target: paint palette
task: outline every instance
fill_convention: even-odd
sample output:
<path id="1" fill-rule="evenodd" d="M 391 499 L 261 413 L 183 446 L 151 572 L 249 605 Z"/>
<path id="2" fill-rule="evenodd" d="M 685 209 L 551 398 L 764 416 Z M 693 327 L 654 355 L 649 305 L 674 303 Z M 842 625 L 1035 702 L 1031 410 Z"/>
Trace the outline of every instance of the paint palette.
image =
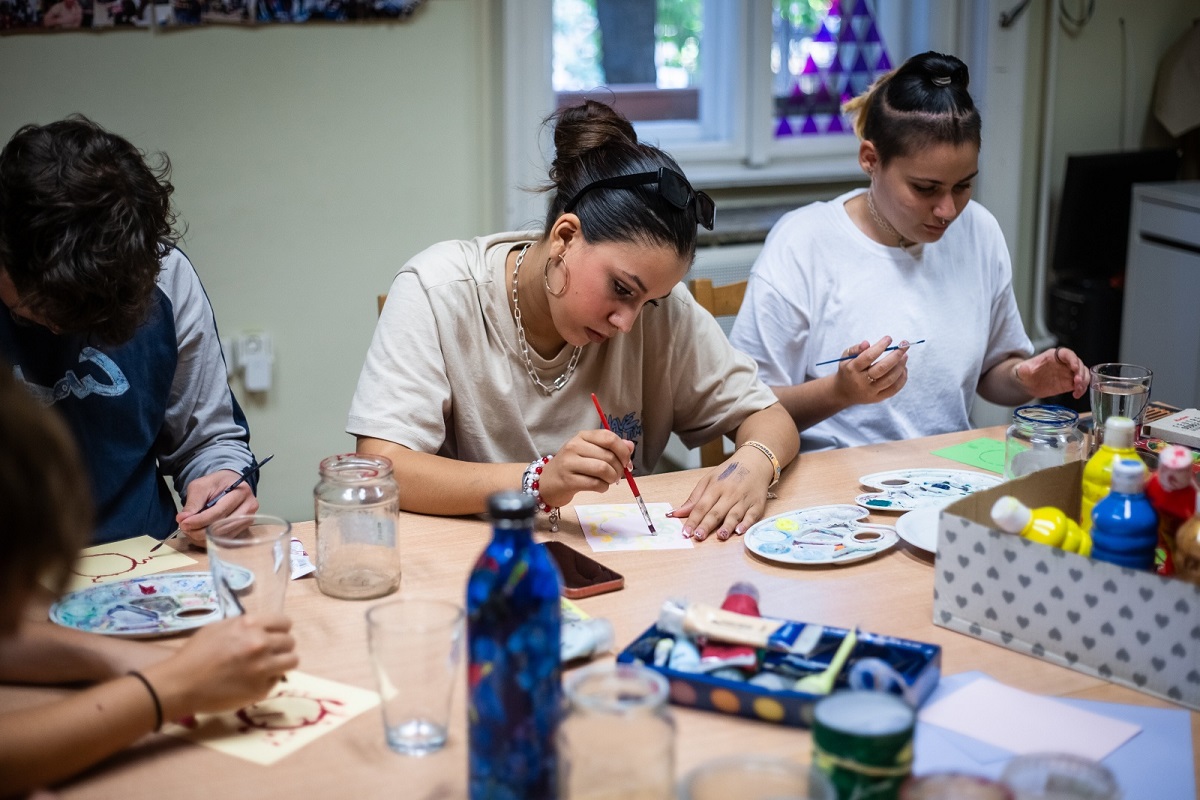
<path id="1" fill-rule="evenodd" d="M 812 507 L 787 512 L 759 521 L 747 531 L 744 538 L 746 548 L 759 557 L 791 565 L 838 565 L 851 563 L 872 557 L 893 547 L 899 541 L 895 529 L 890 526 L 865 523 L 868 513 L 857 506 L 841 504 Z"/>
<path id="2" fill-rule="evenodd" d="M 50 619 L 55 623 L 87 632 L 127 638 L 147 638 L 171 635 L 199 627 L 222 618 L 213 588 L 212 575 L 208 572 L 181 572 L 142 576 L 95 586 L 66 595 L 50 608 Z M 242 574 L 233 579 L 244 586 L 251 580 Z"/>
<path id="3" fill-rule="evenodd" d="M 857 505 L 874 512 L 898 512 L 911 511 L 928 506 L 941 504 L 999 484 L 1004 481 L 1002 476 L 967 470 L 923 469 L 904 469 L 870 474 L 859 478 L 861 485 L 877 491 L 858 495 L 854 501 Z"/>

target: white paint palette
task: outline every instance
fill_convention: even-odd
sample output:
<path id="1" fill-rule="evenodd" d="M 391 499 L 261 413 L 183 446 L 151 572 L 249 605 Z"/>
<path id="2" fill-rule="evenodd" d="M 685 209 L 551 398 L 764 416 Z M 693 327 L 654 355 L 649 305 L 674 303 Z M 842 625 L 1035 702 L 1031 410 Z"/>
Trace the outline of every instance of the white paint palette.
<path id="1" fill-rule="evenodd" d="M 980 472 L 965 470 L 925 469 L 903 469 L 870 474 L 859 478 L 861 485 L 875 491 L 858 495 L 854 502 L 859 506 L 873 512 L 906 512 L 930 506 L 937 506 L 1004 482 L 1001 476 Z"/>
<path id="2" fill-rule="evenodd" d="M 744 535 L 745 547 L 759 557 L 788 565 L 843 565 L 870 558 L 891 548 L 897 543 L 898 537 L 894 527 L 863 522 L 869 513 L 854 505 L 839 504 L 805 508 L 787 512 L 764 519 L 752 526 Z"/>

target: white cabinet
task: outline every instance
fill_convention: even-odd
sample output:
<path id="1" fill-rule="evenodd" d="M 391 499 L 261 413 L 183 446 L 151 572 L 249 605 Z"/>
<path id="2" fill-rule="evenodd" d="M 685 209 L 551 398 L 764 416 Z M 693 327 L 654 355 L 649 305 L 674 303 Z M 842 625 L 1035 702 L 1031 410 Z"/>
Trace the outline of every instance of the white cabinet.
<path id="1" fill-rule="evenodd" d="M 1120 360 L 1148 367 L 1153 370 L 1152 398 L 1186 408 L 1200 406 L 1200 181 L 1139 184 L 1133 187 L 1128 254 L 1121 329 Z"/>

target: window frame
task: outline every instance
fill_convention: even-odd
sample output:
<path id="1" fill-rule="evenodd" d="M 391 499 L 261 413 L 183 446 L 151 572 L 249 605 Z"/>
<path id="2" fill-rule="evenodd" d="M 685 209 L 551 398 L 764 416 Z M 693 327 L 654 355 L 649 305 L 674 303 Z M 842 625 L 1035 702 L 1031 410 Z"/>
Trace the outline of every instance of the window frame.
<path id="1" fill-rule="evenodd" d="M 862 176 L 857 161 L 858 142 L 854 135 L 774 138 L 772 124 L 752 125 L 751 120 L 774 120 L 770 53 L 772 37 L 771 3 L 766 0 L 710 0 L 705 5 L 705 30 L 719 32 L 705 41 L 705 69 L 712 73 L 711 63 L 727 63 L 728 67 L 719 71 L 720 86 L 701 92 L 699 123 L 635 122 L 640 138 L 662 145 L 677 159 L 695 186 L 708 189 L 773 186 L 855 180 Z M 540 227 L 544 197 L 527 189 L 544 184 L 545 169 L 554 148 L 547 129 L 540 124 L 558 105 L 551 81 L 553 50 L 552 0 L 503 0 L 504 98 L 504 153 L 505 219 L 508 227 Z M 895 63 L 912 53 L 930 49 L 961 53 L 979 15 L 961 11 L 955 0 L 876 0 L 877 19 Z M 706 74 L 706 87 L 714 86 Z"/>

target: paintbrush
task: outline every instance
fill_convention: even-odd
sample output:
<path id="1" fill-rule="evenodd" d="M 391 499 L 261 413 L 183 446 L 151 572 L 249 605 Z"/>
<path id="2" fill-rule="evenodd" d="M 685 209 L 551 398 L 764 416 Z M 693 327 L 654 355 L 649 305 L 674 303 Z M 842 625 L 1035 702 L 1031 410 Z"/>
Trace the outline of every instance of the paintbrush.
<path id="1" fill-rule="evenodd" d="M 634 480 L 632 473 L 628 467 L 623 467 L 624 474 L 651 535 L 656 535 L 656 530 L 652 522 L 647 508 Z M 591 393 L 591 397 L 603 425 L 605 429 L 611 431 L 607 416 L 602 410 L 601 406 L 595 393 Z"/>
<path id="2" fill-rule="evenodd" d="M 813 366 L 820 366 L 856 358 L 858 354 L 853 355 L 849 355 L 817 363 Z M 895 345 L 885 348 L 884 352 L 893 351 L 908 346 L 924 343 L 926 340 L 922 339 L 917 341 L 911 342 L 906 345 Z"/>
<path id="3" fill-rule="evenodd" d="M 250 476 L 257 473 L 263 466 L 273 458 L 273 454 L 259 462 L 253 463 L 243 471 L 240 477 L 203 505 L 202 511 L 211 509 L 220 499 L 239 486 Z M 173 538 L 182 533 L 182 527 L 178 528 L 148 551 L 153 553 Z"/>

